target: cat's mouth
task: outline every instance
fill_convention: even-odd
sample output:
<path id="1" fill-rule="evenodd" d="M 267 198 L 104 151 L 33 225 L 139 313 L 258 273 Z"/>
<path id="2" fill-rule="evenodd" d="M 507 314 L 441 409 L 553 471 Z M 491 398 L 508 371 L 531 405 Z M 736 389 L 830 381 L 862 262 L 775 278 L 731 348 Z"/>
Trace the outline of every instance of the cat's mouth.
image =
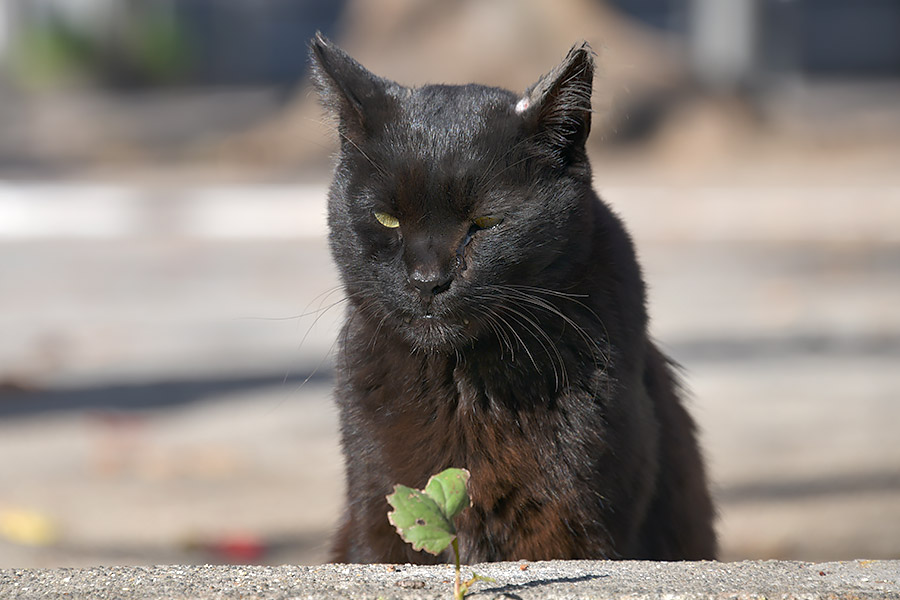
<path id="1" fill-rule="evenodd" d="M 433 352 L 449 351 L 456 347 L 467 337 L 466 333 L 469 323 L 465 319 L 460 322 L 448 317 L 429 312 L 418 315 L 408 315 L 403 318 L 403 334 L 416 349 Z"/>

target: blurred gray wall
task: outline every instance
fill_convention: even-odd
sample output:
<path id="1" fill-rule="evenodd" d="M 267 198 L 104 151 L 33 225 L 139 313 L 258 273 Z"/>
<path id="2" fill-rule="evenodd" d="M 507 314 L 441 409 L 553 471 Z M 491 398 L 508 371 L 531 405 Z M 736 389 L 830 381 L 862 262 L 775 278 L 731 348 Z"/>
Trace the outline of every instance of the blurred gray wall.
<path id="1" fill-rule="evenodd" d="M 336 0 L 249 0 L 225 3 L 220 0 L 179 0 L 175 10 L 196 41 L 195 54 L 194 80 L 201 83 L 224 84 L 259 83 L 290 83 L 300 79 L 305 72 L 307 61 L 307 43 L 317 30 L 332 31 L 346 2 Z"/>
<path id="2" fill-rule="evenodd" d="M 698 80 L 712 87 L 731 87 L 764 82 L 768 76 L 784 74 L 900 77 L 900 3 L 896 0 L 660 0 L 608 0 L 612 4 L 648 26 L 687 38 L 688 55 Z M 115 36 L 114 28 L 150 10 L 163 10 L 174 17 L 189 43 L 190 67 L 184 83 L 230 85 L 295 82 L 303 76 L 306 66 L 306 42 L 317 29 L 334 33 L 346 0 L 69 0 L 0 0 L 0 56 L 11 47 L 17 34 L 36 22 L 62 21 L 91 36 Z"/>
<path id="3" fill-rule="evenodd" d="M 691 63 L 699 80 L 714 87 L 759 83 L 768 76 L 797 75 L 812 77 L 835 76 L 900 77 L 900 3 L 896 0 L 714 0 L 612 0 L 613 4 L 647 25 L 687 38 Z"/>

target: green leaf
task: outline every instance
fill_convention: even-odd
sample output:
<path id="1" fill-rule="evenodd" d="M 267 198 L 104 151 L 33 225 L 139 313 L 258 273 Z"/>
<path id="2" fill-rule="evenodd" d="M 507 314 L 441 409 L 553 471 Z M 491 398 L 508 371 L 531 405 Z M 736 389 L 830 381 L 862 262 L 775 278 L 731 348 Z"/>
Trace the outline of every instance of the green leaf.
<path id="1" fill-rule="evenodd" d="M 445 516 L 451 523 L 460 512 L 472 504 L 467 492 L 467 485 L 470 475 L 468 471 L 464 469 L 451 468 L 431 477 L 426 486 L 424 492 L 435 501 Z"/>
<path id="2" fill-rule="evenodd" d="M 456 537 L 455 527 L 444 515 L 437 503 L 423 492 L 401 485 L 396 485 L 393 493 L 386 498 L 394 509 L 387 517 L 404 541 L 411 544 L 415 550 L 423 550 L 435 555 L 443 551 Z"/>
<path id="3" fill-rule="evenodd" d="M 446 549 L 456 537 L 456 530 L 453 522 L 455 517 L 471 504 L 467 491 L 469 472 L 464 469 L 447 469 L 429 479 L 424 491 L 417 490 L 401 485 L 396 485 L 393 494 L 387 496 L 387 500 L 394 509 L 387 517 L 403 540 L 412 545 L 415 550 L 423 550 L 435 555 Z"/>

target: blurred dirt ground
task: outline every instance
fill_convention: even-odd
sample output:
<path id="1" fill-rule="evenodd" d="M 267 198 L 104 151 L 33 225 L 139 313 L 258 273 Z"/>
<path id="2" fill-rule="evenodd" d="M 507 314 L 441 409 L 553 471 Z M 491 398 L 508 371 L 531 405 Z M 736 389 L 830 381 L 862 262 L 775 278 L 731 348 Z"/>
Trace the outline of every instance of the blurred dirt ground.
<path id="1" fill-rule="evenodd" d="M 135 236 L 4 239 L 0 264 L 2 386 L 0 411 L 0 565 L 8 567 L 78 565 L 229 562 L 314 563 L 327 559 L 327 540 L 341 509 L 342 478 L 335 417 L 330 396 L 330 351 L 341 307 L 322 226 L 324 186 L 296 185 L 297 210 L 320 224 L 319 233 L 282 231 L 282 239 L 261 239 L 257 227 L 282 215 L 279 202 L 267 203 L 261 190 L 258 214 L 206 231 L 177 226 L 186 215 L 228 214 L 228 199 L 182 194 L 182 213 L 166 207 L 163 192 L 150 190 L 139 206 L 167 212 Z M 641 178 L 641 168 L 620 157 L 616 174 L 600 179 L 615 163 L 598 158 L 598 187 L 632 227 L 649 282 L 654 336 L 683 366 L 692 410 L 699 423 L 719 507 L 722 557 L 807 559 L 896 558 L 900 555 L 900 450 L 896 430 L 900 417 L 900 247 L 900 181 L 887 169 L 866 184 L 826 185 L 834 167 L 822 168 L 822 182 L 814 181 L 815 162 L 804 154 L 794 183 L 701 186 L 658 182 L 659 170 Z M 40 189 L 41 197 L 72 193 L 77 184 Z"/>

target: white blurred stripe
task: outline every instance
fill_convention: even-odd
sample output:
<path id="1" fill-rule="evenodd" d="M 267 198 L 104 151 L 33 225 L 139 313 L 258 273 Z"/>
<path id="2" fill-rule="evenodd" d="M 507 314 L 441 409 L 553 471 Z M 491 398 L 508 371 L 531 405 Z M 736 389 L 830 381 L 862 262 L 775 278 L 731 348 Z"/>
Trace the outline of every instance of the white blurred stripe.
<path id="1" fill-rule="evenodd" d="M 181 234 L 191 237 L 220 239 L 237 238 L 274 238 L 317 237 L 326 235 L 326 186 L 238 186 L 202 188 L 191 190 L 181 203 Z"/>
<path id="2" fill-rule="evenodd" d="M 161 187 L 108 184 L 0 182 L 0 240 L 74 238 L 179 237 L 218 240 L 315 238 L 327 235 L 326 185 L 281 184 L 218 186 Z M 622 217 L 638 241 L 685 242 L 900 242 L 900 187 L 649 187 L 630 186 L 601 188 L 600 193 Z"/>
<path id="3" fill-rule="evenodd" d="M 133 233 L 138 226 L 139 206 L 138 190 L 126 187 L 92 184 L 69 185 L 36 183 L 0 182 L 0 237 L 16 239 L 26 238 L 57 237 L 109 238 Z"/>
<path id="4" fill-rule="evenodd" d="M 612 187 L 601 190 L 602 195 L 620 215 L 638 240 L 673 242 L 763 242 L 780 243 L 803 242 L 870 243 L 900 243 L 900 187 L 772 187 L 758 186 L 724 187 L 674 187 Z"/>
<path id="5" fill-rule="evenodd" d="M 310 237 L 324 236 L 326 232 L 325 201 L 327 190 L 325 185 L 254 185 L 213 187 L 157 188 L 109 184 L 0 182 L 0 239 L 15 240 L 50 238 L 114 238 L 152 236 L 156 237 L 169 236 L 208 239 L 242 239 Z"/>

